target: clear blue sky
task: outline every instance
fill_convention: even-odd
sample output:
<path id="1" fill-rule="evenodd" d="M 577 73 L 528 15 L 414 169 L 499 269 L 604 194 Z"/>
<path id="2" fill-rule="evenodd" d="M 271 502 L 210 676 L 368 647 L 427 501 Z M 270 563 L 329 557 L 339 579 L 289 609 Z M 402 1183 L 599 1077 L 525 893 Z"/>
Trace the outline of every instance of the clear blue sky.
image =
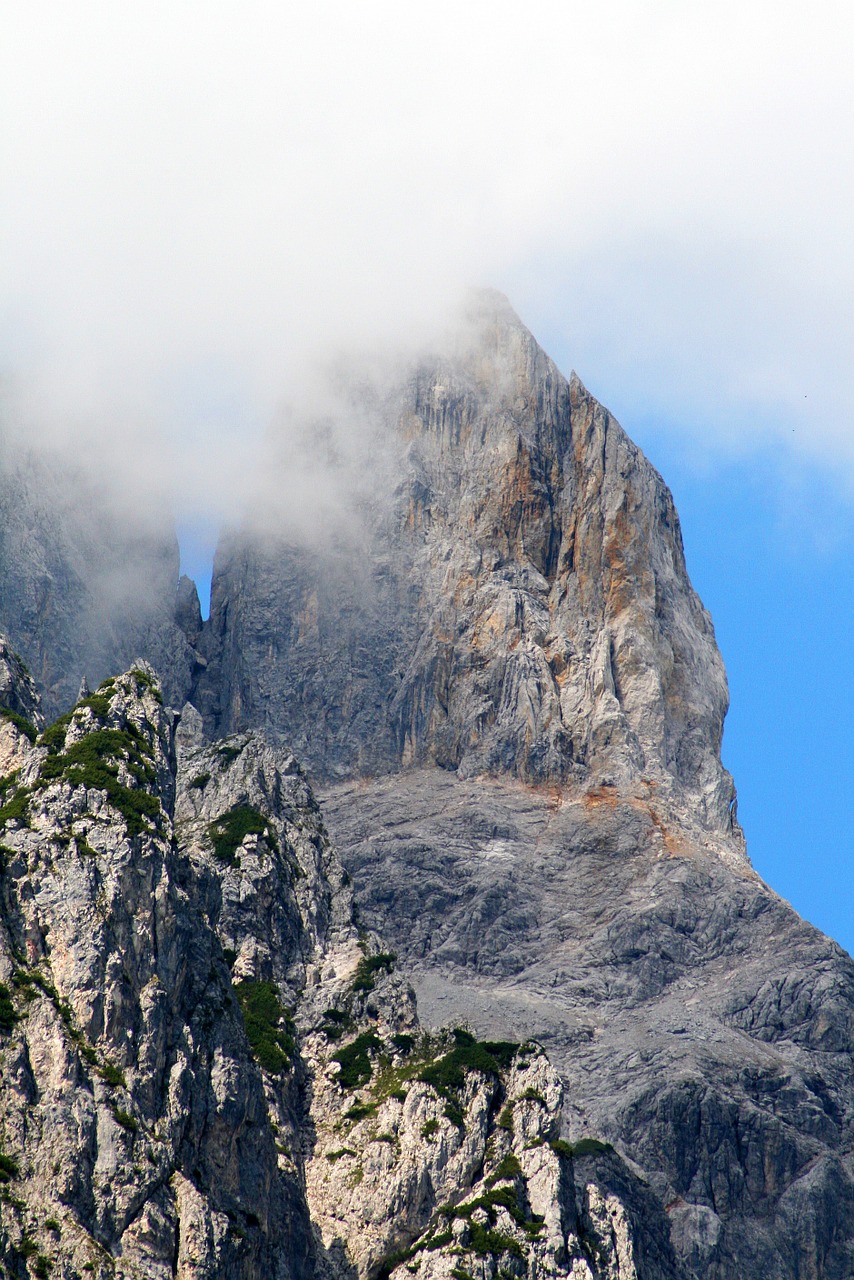
<path id="1" fill-rule="evenodd" d="M 654 425 L 626 421 L 626 427 L 662 473 L 672 489 L 681 518 L 689 572 L 694 585 L 712 615 L 729 677 L 731 708 L 726 722 L 723 757 L 735 778 L 750 857 L 759 874 L 806 918 L 854 953 L 854 812 L 851 807 L 854 772 L 854 660 L 852 554 L 854 550 L 854 511 L 829 474 L 804 468 L 795 482 L 776 454 L 759 454 L 702 471 L 680 460 L 673 438 L 663 439 Z"/>

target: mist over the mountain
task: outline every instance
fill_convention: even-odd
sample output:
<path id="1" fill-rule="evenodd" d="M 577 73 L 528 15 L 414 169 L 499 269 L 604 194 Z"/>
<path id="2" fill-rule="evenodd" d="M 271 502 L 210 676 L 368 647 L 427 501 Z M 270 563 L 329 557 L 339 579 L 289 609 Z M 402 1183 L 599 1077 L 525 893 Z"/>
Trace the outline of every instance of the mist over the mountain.
<path id="1" fill-rule="evenodd" d="M 420 346 L 466 287 L 490 283 L 504 290 L 562 366 L 575 365 L 597 392 L 630 398 L 640 414 L 655 414 L 701 453 L 771 446 L 839 463 L 844 475 L 852 461 L 851 294 L 850 76 L 844 49 L 845 6 L 727 5 L 713 14 L 666 5 L 644 10 L 620 0 L 594 7 L 541 0 L 518 13 L 513 6 L 327 6 L 324 17 L 255 0 L 238 14 L 222 3 L 134 13 L 96 2 L 70 17 L 38 4 L 9 15 L 0 58 L 3 119 L 0 270 L 0 350 L 4 436 L 19 422 L 29 442 L 62 449 L 112 483 L 126 514 L 159 493 L 190 526 L 233 519 L 246 501 L 257 443 L 285 410 L 321 417 L 315 370 L 354 348 L 390 351 Z"/>

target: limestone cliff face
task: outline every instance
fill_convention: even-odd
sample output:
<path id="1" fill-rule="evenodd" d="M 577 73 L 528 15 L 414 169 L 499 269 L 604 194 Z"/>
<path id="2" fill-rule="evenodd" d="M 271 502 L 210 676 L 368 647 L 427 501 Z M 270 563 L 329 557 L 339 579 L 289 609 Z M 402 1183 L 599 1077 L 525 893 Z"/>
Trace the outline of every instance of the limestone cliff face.
<path id="1" fill-rule="evenodd" d="M 484 295 L 449 349 L 413 369 L 401 385 L 353 392 L 352 411 L 371 415 L 397 470 L 394 493 L 375 493 L 371 509 L 352 514 L 360 535 L 322 555 L 245 533 L 234 535 L 218 553 L 213 587 L 209 670 L 195 696 L 217 733 L 263 723 L 276 728 L 318 777 L 370 774 L 434 762 L 463 776 L 510 773 L 536 783 L 591 778 L 602 784 L 647 781 L 690 795 L 695 813 L 713 829 L 729 831 L 733 788 L 718 759 L 728 691 L 710 620 L 688 581 L 677 515 L 665 484 L 616 423 L 574 376 L 567 382 L 499 295 Z"/>
<path id="2" fill-rule="evenodd" d="M 558 1143 L 560 1084 L 538 1049 L 481 1045 L 464 1032 L 432 1038 L 419 1030 L 411 991 L 376 938 L 355 923 L 351 888 L 323 829 L 316 802 L 293 755 L 251 734 L 205 747 L 191 707 L 177 728 L 152 670 L 144 662 L 105 682 L 41 735 L 27 717 L 33 686 L 5 646 L 0 648 L 5 701 L 22 710 L 0 719 L 0 751 L 16 766 L 2 781 L 2 898 L 0 902 L 0 1268 L 10 1277 L 215 1280 L 365 1277 L 392 1270 L 405 1250 L 408 1269 L 448 1276 L 462 1254 L 447 1247 L 449 1230 L 487 1280 L 509 1264 L 517 1275 L 570 1275 L 588 1280 L 636 1280 L 637 1245 L 650 1235 L 628 1197 L 589 1177 L 576 1196 L 571 1150 Z M 650 1277 L 676 1276 L 666 1248 Z"/>

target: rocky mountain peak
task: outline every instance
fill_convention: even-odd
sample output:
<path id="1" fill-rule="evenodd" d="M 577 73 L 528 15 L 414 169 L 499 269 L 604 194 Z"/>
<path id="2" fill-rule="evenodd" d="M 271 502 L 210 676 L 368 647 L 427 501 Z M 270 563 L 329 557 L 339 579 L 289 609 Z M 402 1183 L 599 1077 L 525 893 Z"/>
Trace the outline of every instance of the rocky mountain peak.
<path id="1" fill-rule="evenodd" d="M 351 392 L 361 414 L 370 411 L 394 463 L 395 484 L 357 513 L 361 536 L 324 552 L 243 530 L 220 547 L 207 645 L 211 662 L 193 694 L 211 730 L 219 733 L 264 723 L 282 734 L 318 778 L 341 778 L 435 764 L 464 776 L 511 774 L 527 782 L 629 787 L 653 786 L 689 798 L 694 813 L 706 827 L 729 834 L 734 790 L 719 755 L 728 688 L 711 623 L 687 576 L 678 519 L 670 493 L 654 469 L 577 377 L 565 379 L 499 294 L 481 295 L 454 337 L 395 382 Z"/>

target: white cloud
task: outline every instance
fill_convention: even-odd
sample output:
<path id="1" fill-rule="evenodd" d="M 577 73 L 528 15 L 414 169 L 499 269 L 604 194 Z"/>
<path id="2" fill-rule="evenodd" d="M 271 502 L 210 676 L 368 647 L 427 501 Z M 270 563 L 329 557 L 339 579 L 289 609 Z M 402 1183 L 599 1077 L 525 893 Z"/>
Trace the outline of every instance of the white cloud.
<path id="1" fill-rule="evenodd" d="M 85 430 L 121 457 L 130 438 L 174 456 L 185 512 L 230 508 L 248 464 L 247 443 L 297 387 L 312 355 L 355 342 L 414 338 L 466 283 L 494 283 L 508 290 L 526 322 L 607 401 L 658 414 L 719 449 L 775 439 L 854 469 L 852 172 L 851 22 L 847 4 L 719 3 L 436 2 L 293 5 L 155 0 L 144 6 L 34 1 L 5 15 L 0 65 L 0 228 L 0 359 L 27 422 L 77 437 Z"/>

